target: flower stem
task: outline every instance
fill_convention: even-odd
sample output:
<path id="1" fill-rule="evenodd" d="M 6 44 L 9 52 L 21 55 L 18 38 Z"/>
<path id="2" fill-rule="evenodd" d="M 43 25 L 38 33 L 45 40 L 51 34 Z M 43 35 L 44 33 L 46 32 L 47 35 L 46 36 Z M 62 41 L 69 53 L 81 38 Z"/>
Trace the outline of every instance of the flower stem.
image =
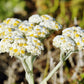
<path id="1" fill-rule="evenodd" d="M 26 73 L 26 80 L 27 80 L 29 84 L 34 84 L 34 80 L 33 71 L 33 67 L 32 56 L 28 56 L 26 59 L 22 59 L 21 61 Z"/>
<path id="2" fill-rule="evenodd" d="M 59 66 L 60 68 L 63 63 L 63 57 L 64 53 L 65 52 L 61 51 L 60 56 L 60 61 L 55 67 L 48 75 L 40 84 L 46 84 L 46 83 L 53 75 L 59 68 Z"/>
<path id="3" fill-rule="evenodd" d="M 63 63 L 61 60 L 56 66 L 48 75 L 40 84 L 45 84 L 51 77 L 55 72 L 57 69 L 58 71 L 58 69 Z"/>
<path id="4" fill-rule="evenodd" d="M 55 67 L 48 75 L 40 84 L 46 84 L 48 80 L 52 77 L 55 72 L 62 66 L 64 61 L 66 61 L 73 52 L 69 51 L 70 52 L 66 54 L 68 55 L 64 56 L 64 52 L 62 51 L 60 54 L 60 61 Z"/>
<path id="5" fill-rule="evenodd" d="M 34 81 L 33 72 L 29 73 L 26 73 L 26 80 L 27 80 L 29 84 L 34 84 Z"/>
<path id="6" fill-rule="evenodd" d="M 64 83 L 63 72 L 63 66 L 62 64 L 59 71 L 60 75 L 60 84 L 63 84 Z"/>
<path id="7" fill-rule="evenodd" d="M 82 67 L 84 65 L 83 62 L 83 54 L 81 49 L 79 52 L 78 60 L 78 64 L 76 64 L 80 67 Z"/>

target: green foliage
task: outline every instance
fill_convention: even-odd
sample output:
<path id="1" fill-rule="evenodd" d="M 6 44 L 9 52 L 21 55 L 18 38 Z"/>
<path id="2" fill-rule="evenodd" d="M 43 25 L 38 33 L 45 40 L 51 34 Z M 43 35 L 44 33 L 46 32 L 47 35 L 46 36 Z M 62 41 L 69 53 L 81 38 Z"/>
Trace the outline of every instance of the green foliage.
<path id="1" fill-rule="evenodd" d="M 66 26 L 69 26 L 71 23 L 71 21 L 74 21 L 74 17 L 77 17 L 77 20 L 81 21 L 77 24 L 80 25 L 82 27 L 84 27 L 84 23 L 83 25 L 84 21 L 84 13 L 83 15 L 84 5 L 83 7 L 84 3 L 84 0 L 36 0 L 37 12 L 40 14 L 49 14 L 56 17 L 58 22 L 62 24 L 62 25 L 66 24 Z"/>
<path id="2" fill-rule="evenodd" d="M 77 17 L 77 15 L 78 15 L 80 10 L 82 10 L 83 5 L 80 3 L 84 3 L 84 0 L 75 0 L 77 1 L 73 0 L 71 2 L 71 6 L 72 18 Z"/>
<path id="3" fill-rule="evenodd" d="M 80 25 L 84 30 L 84 10 L 83 12 L 83 16 L 81 22 L 80 20 Z"/>
<path id="4" fill-rule="evenodd" d="M 78 84 L 84 84 L 84 73 L 82 73 L 81 75 L 80 73 L 81 80 L 78 81 Z"/>
<path id="5" fill-rule="evenodd" d="M 83 12 L 84 8 L 84 0 L 72 0 L 71 3 L 71 7 L 70 7 L 72 15 L 72 21 L 74 18 L 75 17 L 79 18 L 77 19 L 81 21 L 79 22 L 81 23 L 77 24 L 84 28 L 84 12 L 83 14 L 84 10 Z M 81 17 L 81 15 L 82 15 L 82 16 Z"/>
<path id="6" fill-rule="evenodd" d="M 27 10 L 25 11 L 31 14 L 32 14 L 37 11 L 37 13 L 41 15 L 44 14 L 48 14 L 55 17 L 59 23 L 66 26 L 73 25 L 75 24 L 70 22 L 74 21 L 74 17 L 77 17 L 78 23 L 79 26 L 83 28 L 84 28 L 84 0 L 33 0 L 35 1 L 35 5 L 37 10 L 33 11 L 32 9 L 33 13 L 30 13 L 32 12 Z M 24 2 L 26 2 L 30 3 L 32 1 L 28 0 L 30 1 L 20 0 L 0 0 L 0 20 L 2 20 L 9 17 L 13 17 L 13 15 L 19 13 L 23 15 L 24 16 L 26 15 L 24 11 L 25 6 L 26 7 L 30 7 L 26 5 L 29 5 Z M 30 5 L 32 5 L 31 3 Z M 32 2 L 33 4 L 33 1 Z"/>
<path id="7" fill-rule="evenodd" d="M 78 81 L 78 84 L 84 84 L 84 78 L 80 81 Z"/>
<path id="8" fill-rule="evenodd" d="M 65 12 L 66 8 L 65 10 L 65 4 L 64 0 L 60 2 L 60 9 L 61 13 L 60 14 L 61 16 L 65 16 Z"/>
<path id="9" fill-rule="evenodd" d="M 80 75 L 83 80 L 84 78 L 84 73 L 83 73 Z"/>
<path id="10" fill-rule="evenodd" d="M 57 9 L 59 5 L 59 0 L 54 0 L 52 3 L 51 0 L 38 0 L 36 1 L 37 9 L 38 13 L 41 14 L 45 14 L 45 13 L 49 14 L 53 13 L 51 14 L 55 13 L 55 12 Z"/>
<path id="11" fill-rule="evenodd" d="M 0 20 L 2 20 L 9 17 L 12 17 L 16 11 L 23 10 L 25 6 L 25 2 L 22 0 L 0 0 Z"/>

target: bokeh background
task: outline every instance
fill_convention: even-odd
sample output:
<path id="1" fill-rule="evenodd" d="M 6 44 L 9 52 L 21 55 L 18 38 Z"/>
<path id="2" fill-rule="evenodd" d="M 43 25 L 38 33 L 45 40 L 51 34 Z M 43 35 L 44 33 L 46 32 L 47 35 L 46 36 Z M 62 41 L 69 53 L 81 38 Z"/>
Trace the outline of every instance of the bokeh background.
<path id="1" fill-rule="evenodd" d="M 63 28 L 69 27 L 71 26 L 78 25 L 82 28 L 84 29 L 84 0 L 0 0 L 0 22 L 1 22 L 5 19 L 9 17 L 19 18 L 19 19 L 23 20 L 27 20 L 31 15 L 36 14 L 42 15 L 44 14 L 48 14 L 53 17 L 62 25 L 63 25 Z M 34 63 L 34 74 L 35 84 L 39 84 L 40 81 L 44 78 L 45 78 L 49 71 L 51 71 L 53 67 L 57 64 L 59 60 L 59 56 L 60 50 L 53 47 L 52 44 L 52 40 L 57 34 L 61 34 L 61 31 L 57 32 L 55 32 L 46 39 L 45 38 L 44 43 L 45 49 L 39 57 L 37 57 L 36 61 Z M 7 53 L 3 53 L 5 54 L 0 54 L 0 84 L 27 84 L 25 77 L 25 73 L 23 68 L 20 62 L 20 61 L 15 58 L 11 58 Z M 73 61 L 71 63 L 68 59 L 64 64 L 63 70 L 64 72 L 64 84 L 84 84 L 84 67 L 81 67 L 79 72 L 76 78 L 77 79 L 71 80 L 72 73 L 73 74 L 75 72 L 75 68 L 77 63 L 77 55 L 79 54 L 73 54 L 72 57 Z M 59 80 L 60 79 L 58 71 L 56 76 L 55 74 L 48 82 L 48 84 L 56 84 L 60 84 Z M 53 81 L 57 81 L 57 83 L 56 82 L 54 83 Z M 78 22 L 77 23 L 77 24 L 74 23 Z M 54 61 L 49 61 L 52 60 Z"/>
<path id="2" fill-rule="evenodd" d="M 1 22 L 2 20 L 7 18 L 10 17 L 14 17 L 19 18 L 23 20 L 26 19 L 33 14 L 36 14 L 37 13 L 41 15 L 44 14 L 48 14 L 52 16 L 61 24 L 66 26 L 73 25 L 74 25 L 73 22 L 75 17 L 77 18 L 78 24 L 79 25 L 82 27 L 84 27 L 84 23 L 83 25 L 84 21 L 84 0 L 0 0 L 0 18 Z"/>

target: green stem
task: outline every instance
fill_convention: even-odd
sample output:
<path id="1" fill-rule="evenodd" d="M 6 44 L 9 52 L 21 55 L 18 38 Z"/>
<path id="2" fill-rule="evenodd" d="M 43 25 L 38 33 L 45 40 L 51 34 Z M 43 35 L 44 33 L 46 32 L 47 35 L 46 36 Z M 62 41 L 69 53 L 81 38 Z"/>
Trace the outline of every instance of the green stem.
<path id="1" fill-rule="evenodd" d="M 40 84 L 45 84 L 51 77 L 58 69 L 63 63 L 61 60 L 56 66 L 48 75 Z"/>
<path id="2" fill-rule="evenodd" d="M 33 67 L 32 56 L 28 56 L 27 58 L 21 60 L 21 61 L 26 73 L 26 80 L 27 80 L 29 84 L 34 84 L 33 69 Z"/>
<path id="3" fill-rule="evenodd" d="M 63 56 L 64 54 L 63 50 L 60 54 L 60 61 L 56 66 L 48 75 L 40 84 L 46 84 L 47 82 L 53 75 L 63 64 L 64 60 L 65 62 L 73 52 L 70 52 L 66 55 L 68 56 L 63 57 L 65 56 Z"/>
<path id="4" fill-rule="evenodd" d="M 46 84 L 46 83 L 53 75 L 59 68 L 63 63 L 62 59 L 63 59 L 64 52 L 61 50 L 60 57 L 60 61 L 56 66 L 48 75 L 40 84 Z"/>

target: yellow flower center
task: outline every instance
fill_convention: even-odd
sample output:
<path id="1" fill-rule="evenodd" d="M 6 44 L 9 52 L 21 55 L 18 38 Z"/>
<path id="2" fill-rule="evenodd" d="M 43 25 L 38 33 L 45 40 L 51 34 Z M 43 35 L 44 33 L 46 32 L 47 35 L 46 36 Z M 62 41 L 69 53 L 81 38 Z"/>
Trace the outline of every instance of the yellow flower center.
<path id="1" fill-rule="evenodd" d="M 36 29 L 38 31 L 41 29 Z"/>
<path id="2" fill-rule="evenodd" d="M 27 46 L 26 42 L 25 44 L 24 42 L 23 46 Z"/>
<path id="3" fill-rule="evenodd" d="M 7 21 L 6 22 L 8 25 L 10 21 L 10 19 Z"/>
<path id="4" fill-rule="evenodd" d="M 25 32 L 29 30 L 27 29 L 26 27 L 24 30 Z"/>
<path id="5" fill-rule="evenodd" d="M 36 35 L 33 37 L 37 38 L 39 36 Z"/>
<path id="6" fill-rule="evenodd" d="M 44 18 L 47 20 L 49 20 L 49 18 L 47 17 Z"/>
<path id="7" fill-rule="evenodd" d="M 17 26 L 17 23 L 12 24 L 15 26 Z"/>
<path id="8" fill-rule="evenodd" d="M 19 49 L 14 49 L 15 54 L 18 50 Z"/>
<path id="9" fill-rule="evenodd" d="M 2 48 L 5 46 L 1 45 L 1 49 Z"/>
<path id="10" fill-rule="evenodd" d="M 64 43 L 67 41 L 63 40 L 63 44 Z"/>
<path id="11" fill-rule="evenodd" d="M 19 43 L 19 46 L 22 47 L 23 45 L 23 43 Z"/>
<path id="12" fill-rule="evenodd" d="M 18 21 L 16 21 L 16 23 L 21 23 Z"/>
<path id="13" fill-rule="evenodd" d="M 13 47 L 10 47 L 9 50 L 13 50 Z"/>
<path id="14" fill-rule="evenodd" d="M 34 26 L 32 23 L 31 26 Z"/>
<path id="15" fill-rule="evenodd" d="M 75 29 L 73 33 L 77 33 L 77 31 Z"/>
<path id="16" fill-rule="evenodd" d="M 10 28 L 7 30 L 10 32 L 13 30 Z"/>
<path id="17" fill-rule="evenodd" d="M 32 27 L 29 27 L 29 29 L 32 29 Z"/>
<path id="18" fill-rule="evenodd" d="M 84 39 L 81 41 L 84 42 Z"/>
<path id="19" fill-rule="evenodd" d="M 2 41 L 5 42 L 7 40 L 5 39 Z"/>
<path id="20" fill-rule="evenodd" d="M 70 37 L 70 34 L 67 34 L 68 37 Z"/>
<path id="21" fill-rule="evenodd" d="M 58 29 L 58 26 L 57 25 L 54 27 Z"/>
<path id="22" fill-rule="evenodd" d="M 63 40 L 65 38 L 62 37 L 59 39 Z"/>
<path id="23" fill-rule="evenodd" d="M 77 42 L 77 45 L 80 45 L 80 42 Z"/>
<path id="24" fill-rule="evenodd" d="M 0 24 L 0 29 L 2 27 Z"/>
<path id="25" fill-rule="evenodd" d="M 34 34 L 32 34 L 29 36 L 34 36 Z"/>
<path id="26" fill-rule="evenodd" d="M 40 46 L 40 43 L 38 43 L 36 44 Z"/>
<path id="27" fill-rule="evenodd" d="M 5 32 L 2 32 L 2 35 L 5 35 Z"/>
<path id="28" fill-rule="evenodd" d="M 76 34 L 75 37 L 79 37 L 79 34 Z"/>
<path id="29" fill-rule="evenodd" d="M 49 20 L 49 18 L 43 15 L 42 17 L 46 19 L 47 20 Z"/>
<path id="30" fill-rule="evenodd" d="M 21 31 L 25 30 L 23 29 L 25 28 L 21 28 Z"/>
<path id="31" fill-rule="evenodd" d="M 41 32 L 38 32 L 38 35 L 41 35 Z"/>
<path id="32" fill-rule="evenodd" d="M 21 50 L 21 53 L 24 54 L 26 52 L 23 50 Z"/>
<path id="33" fill-rule="evenodd" d="M 47 27 L 42 27 L 45 29 Z"/>
<path id="34" fill-rule="evenodd" d="M 34 48 L 39 49 L 37 46 Z"/>
<path id="35" fill-rule="evenodd" d="M 19 29 L 23 28 L 21 27 L 23 26 L 19 26 Z"/>
<path id="36" fill-rule="evenodd" d="M 37 40 L 34 40 L 34 42 L 37 42 Z"/>
<path id="37" fill-rule="evenodd" d="M 46 35 L 44 34 L 46 33 L 42 32 L 43 35 Z"/>

